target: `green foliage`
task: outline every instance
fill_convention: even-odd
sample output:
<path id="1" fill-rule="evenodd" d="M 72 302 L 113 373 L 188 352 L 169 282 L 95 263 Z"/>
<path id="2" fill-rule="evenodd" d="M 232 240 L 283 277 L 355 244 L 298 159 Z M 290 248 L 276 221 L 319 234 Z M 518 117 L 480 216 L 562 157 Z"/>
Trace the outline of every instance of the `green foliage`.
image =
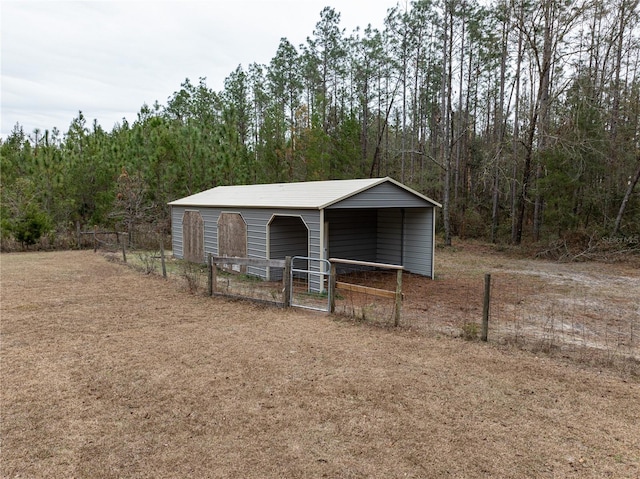
<path id="1" fill-rule="evenodd" d="M 51 231 L 51 225 L 48 216 L 42 211 L 34 207 L 27 210 L 23 217 L 17 218 L 10 223 L 10 230 L 13 234 L 15 239 L 23 245 L 30 246 L 36 244 L 42 236 Z"/>
<path id="2" fill-rule="evenodd" d="M 270 63 L 232 70 L 220 92 L 213 91 L 203 77 L 194 82 L 187 78 L 164 104 L 142 105 L 134 122 L 124 121 L 108 132 L 79 112 L 65 132 L 36 130 L 27 134 L 18 123 L 0 145 L 2 188 L 2 236 L 18 235 L 26 244 L 52 227 L 66 231 L 80 225 L 129 225 L 150 222 L 169 230 L 169 201 L 219 185 L 390 176 L 441 203 L 447 198 L 448 224 L 453 234 L 486 238 L 495 230 L 501 238 L 510 238 L 513 219 L 522 215 L 525 237 L 534 238 L 533 225 L 538 223 L 549 240 L 576 231 L 609 233 L 637 165 L 637 140 L 640 136 L 640 85 L 637 62 L 639 48 L 636 7 L 618 8 L 582 2 L 568 14 L 568 3 L 552 10 L 550 2 L 441 2 L 423 0 L 390 9 L 381 31 L 370 26 L 347 35 L 340 24 L 340 12 L 325 7 L 306 42 L 296 47 L 283 37 Z M 620 231 L 631 236 L 640 234 L 640 198 L 636 190 L 629 195 Z M 545 39 L 552 51 L 545 69 Z M 528 190 L 521 199 L 526 169 Z M 543 28 L 546 21 L 555 22 L 552 29 Z M 123 170 L 131 182 L 123 185 Z M 548 85 L 541 81 L 548 70 Z M 437 225 L 446 224 L 441 213 Z"/>
<path id="3" fill-rule="evenodd" d="M 41 207 L 38 200 L 38 195 L 34 185 L 29 179 L 19 178 L 11 185 L 2 185 L 2 220 L 0 224 L 3 237 L 11 236 L 24 247 L 36 244 L 41 238 L 53 229 L 49 215 Z"/>
<path id="4" fill-rule="evenodd" d="M 478 339 L 479 333 L 479 324 L 472 322 L 465 322 L 461 328 L 462 334 L 463 339 L 470 341 Z"/>

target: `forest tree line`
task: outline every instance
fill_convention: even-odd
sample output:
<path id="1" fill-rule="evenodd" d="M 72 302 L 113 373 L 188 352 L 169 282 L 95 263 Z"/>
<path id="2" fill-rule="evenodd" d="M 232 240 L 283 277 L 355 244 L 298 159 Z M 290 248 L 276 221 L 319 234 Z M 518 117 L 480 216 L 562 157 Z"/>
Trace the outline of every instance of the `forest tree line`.
<path id="1" fill-rule="evenodd" d="M 283 37 L 270 63 L 240 66 L 227 77 L 222 92 L 207 87 L 206 78 L 186 79 L 164 104 L 142 105 L 134 122 L 123 121 L 107 131 L 78 112 L 65 133 L 56 129 L 25 132 L 18 123 L 0 145 L 2 164 L 2 235 L 29 244 L 37 233 L 74 231 L 76 224 L 133 228 L 144 223 L 167 229 L 169 223 L 167 202 L 219 185 L 302 181 L 390 176 L 443 204 L 438 225 L 447 245 L 455 235 L 508 243 L 547 242 L 577 233 L 589 236 L 636 238 L 640 232 L 640 79 L 639 0 L 494 0 L 489 4 L 475 0 L 420 0 L 390 8 L 381 30 L 368 27 L 348 33 L 340 26 L 340 12 L 328 7 L 320 11 L 320 19 L 304 44 L 296 46 Z"/>

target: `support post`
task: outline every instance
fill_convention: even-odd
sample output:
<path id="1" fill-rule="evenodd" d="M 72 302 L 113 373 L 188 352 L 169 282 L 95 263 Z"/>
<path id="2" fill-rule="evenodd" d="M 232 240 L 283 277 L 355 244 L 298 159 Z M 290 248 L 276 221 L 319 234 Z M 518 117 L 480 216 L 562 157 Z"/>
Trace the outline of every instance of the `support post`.
<path id="1" fill-rule="evenodd" d="M 283 271 L 283 303 L 285 308 L 291 307 L 291 297 L 292 283 L 291 279 L 292 257 L 287 255 L 285 258 L 285 265 Z"/>
<path id="2" fill-rule="evenodd" d="M 94 252 L 95 254 L 97 251 L 97 225 L 94 225 L 93 234 Z"/>
<path id="3" fill-rule="evenodd" d="M 76 222 L 77 246 L 80 250 L 82 246 L 81 241 L 81 231 L 80 222 L 78 219 Z"/>
<path id="4" fill-rule="evenodd" d="M 213 254 L 209 253 L 207 259 L 207 268 L 208 276 L 207 274 L 208 282 L 208 292 L 209 296 L 213 296 L 214 289 L 214 269 L 215 265 L 213 261 L 212 255 Z"/>
<path id="5" fill-rule="evenodd" d="M 488 340 L 489 313 L 490 309 L 490 289 L 491 275 L 487 273 L 484 277 L 484 290 L 483 313 L 482 321 L 481 340 L 485 342 Z"/>
<path id="6" fill-rule="evenodd" d="M 329 291 L 330 305 L 330 312 L 331 314 L 335 313 L 335 304 L 337 273 L 336 263 L 332 262 L 330 264 Z"/>
<path id="7" fill-rule="evenodd" d="M 161 236 L 159 241 L 160 243 L 160 247 L 161 265 L 163 277 L 166 278 L 167 276 L 166 267 L 164 246 L 163 237 Z"/>
<path id="8" fill-rule="evenodd" d="M 126 250 L 126 241 L 123 240 L 122 242 L 122 246 L 123 262 L 126 263 L 127 263 Z"/>
<path id="9" fill-rule="evenodd" d="M 394 325 L 396 328 L 399 324 L 401 314 L 402 294 L 402 269 L 397 269 L 397 277 L 395 299 L 395 304 Z"/>

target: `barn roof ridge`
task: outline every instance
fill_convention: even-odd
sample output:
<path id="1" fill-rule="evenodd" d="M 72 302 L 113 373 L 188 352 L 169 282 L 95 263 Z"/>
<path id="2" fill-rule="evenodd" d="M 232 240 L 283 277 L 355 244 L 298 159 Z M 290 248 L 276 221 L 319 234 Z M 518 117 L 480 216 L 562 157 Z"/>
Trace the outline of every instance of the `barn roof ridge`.
<path id="1" fill-rule="evenodd" d="M 383 183 L 389 182 L 435 206 L 442 207 L 439 203 L 387 176 L 380 178 L 311 181 L 305 182 L 280 183 L 245 185 L 219 186 L 170 202 L 170 206 L 194 206 L 265 208 L 317 209 L 321 210 Z"/>

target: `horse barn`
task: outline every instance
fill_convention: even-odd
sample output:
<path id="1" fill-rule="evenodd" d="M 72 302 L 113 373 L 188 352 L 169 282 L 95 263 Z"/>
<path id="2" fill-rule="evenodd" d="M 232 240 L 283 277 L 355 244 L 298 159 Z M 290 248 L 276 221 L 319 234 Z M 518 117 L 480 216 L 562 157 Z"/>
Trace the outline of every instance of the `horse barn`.
<path id="1" fill-rule="evenodd" d="M 331 257 L 404 266 L 405 271 L 431 277 L 434 275 L 435 216 L 434 211 L 441 204 L 386 176 L 381 178 L 231 186 L 219 186 L 169 203 L 171 208 L 173 253 L 175 257 L 195 262 L 205 262 L 206 255 L 263 259 L 283 259 L 287 256 L 308 258 L 310 270 L 315 261 L 327 260 Z M 248 266 L 247 273 L 273 281 L 275 272 L 265 267 Z"/>

